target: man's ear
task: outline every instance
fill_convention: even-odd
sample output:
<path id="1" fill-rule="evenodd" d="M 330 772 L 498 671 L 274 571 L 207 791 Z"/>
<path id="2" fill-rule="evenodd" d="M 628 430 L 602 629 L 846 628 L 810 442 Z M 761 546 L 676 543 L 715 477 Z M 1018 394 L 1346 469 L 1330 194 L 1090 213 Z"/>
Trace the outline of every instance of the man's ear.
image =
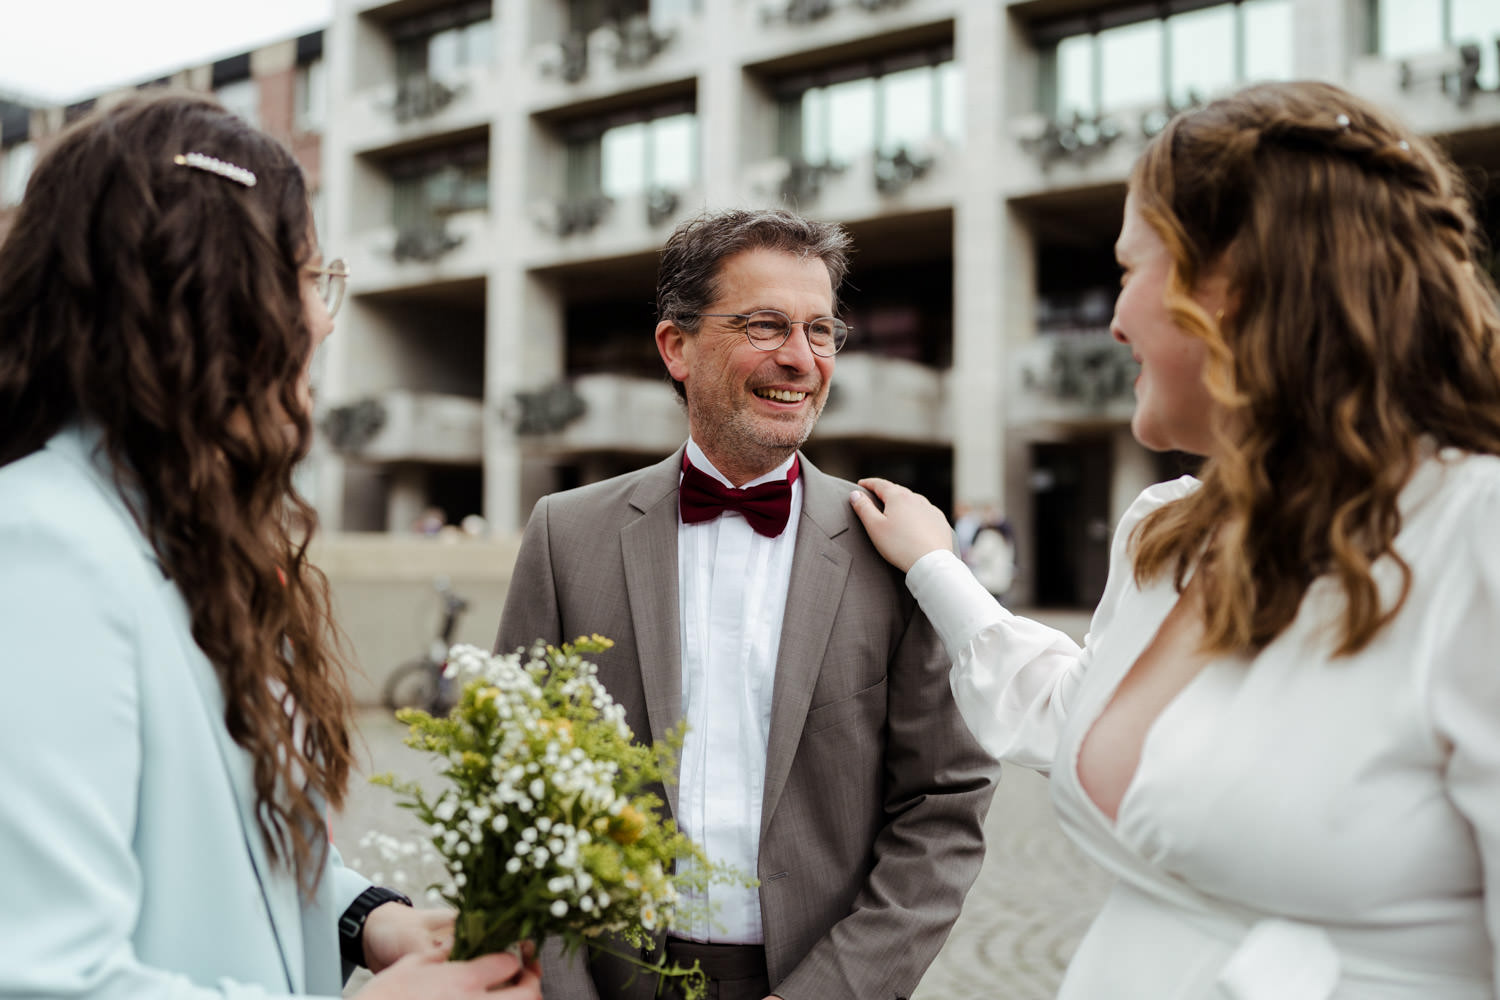
<path id="1" fill-rule="evenodd" d="M 681 382 L 685 381 L 689 366 L 688 361 L 690 338 L 671 320 L 660 321 L 655 330 L 655 338 L 659 353 L 669 373 L 674 380 Z"/>

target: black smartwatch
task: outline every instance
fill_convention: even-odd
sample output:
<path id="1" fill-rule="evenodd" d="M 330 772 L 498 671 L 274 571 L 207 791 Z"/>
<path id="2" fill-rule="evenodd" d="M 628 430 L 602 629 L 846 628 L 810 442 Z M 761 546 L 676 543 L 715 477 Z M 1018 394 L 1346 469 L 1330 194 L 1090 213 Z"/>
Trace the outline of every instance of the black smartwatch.
<path id="1" fill-rule="evenodd" d="M 407 896 L 388 888 L 372 886 L 363 892 L 349 905 L 340 918 L 338 924 L 340 951 L 343 961 L 352 965 L 366 967 L 363 943 L 363 935 L 366 921 L 370 913 L 379 906 L 389 902 L 396 902 L 410 907 L 414 904 Z"/>

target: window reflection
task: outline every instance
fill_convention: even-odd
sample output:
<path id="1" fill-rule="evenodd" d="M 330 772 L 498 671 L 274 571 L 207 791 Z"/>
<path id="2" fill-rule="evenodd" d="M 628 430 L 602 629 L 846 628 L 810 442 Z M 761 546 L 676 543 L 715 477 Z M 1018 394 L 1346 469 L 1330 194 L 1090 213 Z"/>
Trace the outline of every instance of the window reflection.
<path id="1" fill-rule="evenodd" d="M 679 192 L 695 183 L 698 176 L 697 120 L 690 101 L 678 101 L 617 116 L 574 123 L 565 130 L 567 145 L 567 191 L 569 198 L 584 198 L 602 195 L 615 198 L 630 196 L 657 189 Z"/>
<path id="2" fill-rule="evenodd" d="M 393 203 L 392 220 L 398 232 L 420 232 L 442 229 L 444 220 L 456 212 L 487 209 L 489 190 L 489 153 L 487 139 L 421 154 L 406 156 L 391 162 L 388 169 L 393 181 Z"/>
<path id="3" fill-rule="evenodd" d="M 478 1 L 444 8 L 397 22 L 391 31 L 395 43 L 397 77 L 402 80 L 425 77 L 447 82 L 460 78 L 473 68 L 489 65 L 492 60 L 494 41 L 489 0 Z"/>
<path id="4" fill-rule="evenodd" d="M 1500 3 L 1489 0 L 1380 0 L 1378 7 L 1376 49 L 1379 54 L 1391 58 L 1400 58 L 1431 53 L 1449 46 L 1478 44 L 1480 56 L 1479 86 L 1492 89 L 1500 87 Z"/>
<path id="5" fill-rule="evenodd" d="M 958 67 L 952 60 L 951 46 L 939 50 L 906 54 L 892 59 L 840 66 L 819 73 L 783 79 L 776 88 L 780 101 L 779 153 L 808 163 L 844 166 L 873 151 L 888 156 L 904 149 L 911 153 L 938 139 L 957 144 L 962 132 L 962 92 Z"/>
<path id="6" fill-rule="evenodd" d="M 1172 104 L 1179 107 L 1253 81 L 1290 78 L 1291 18 L 1292 0 L 1237 0 L 1231 2 L 1095 30 L 1085 19 L 1064 20 L 1040 31 L 1037 40 L 1043 47 L 1042 109 L 1060 119 L 1091 118 L 1111 112 Z"/>
<path id="7" fill-rule="evenodd" d="M 1166 25 L 1167 43 L 1172 56 L 1169 65 L 1171 75 L 1169 95 L 1173 105 L 1184 106 L 1200 99 L 1205 95 L 1231 89 L 1236 81 L 1236 37 L 1235 8 L 1222 6 L 1188 13 L 1169 19 Z"/>

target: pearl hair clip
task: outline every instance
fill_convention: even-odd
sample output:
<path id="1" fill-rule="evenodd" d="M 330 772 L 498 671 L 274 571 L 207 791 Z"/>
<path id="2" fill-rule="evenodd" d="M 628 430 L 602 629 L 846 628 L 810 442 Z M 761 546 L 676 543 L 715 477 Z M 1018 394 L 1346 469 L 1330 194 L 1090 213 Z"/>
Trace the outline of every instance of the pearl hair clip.
<path id="1" fill-rule="evenodd" d="M 252 171 L 201 153 L 189 152 L 189 153 L 175 155 L 173 162 L 178 165 L 186 166 L 212 173 L 248 187 L 254 187 L 257 182 L 256 176 Z"/>

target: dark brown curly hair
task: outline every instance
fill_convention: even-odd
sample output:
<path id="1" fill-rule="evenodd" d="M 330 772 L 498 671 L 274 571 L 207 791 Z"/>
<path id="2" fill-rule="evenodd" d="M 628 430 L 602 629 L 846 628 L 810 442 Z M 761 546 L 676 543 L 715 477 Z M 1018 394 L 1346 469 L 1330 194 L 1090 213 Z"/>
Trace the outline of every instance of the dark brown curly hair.
<path id="1" fill-rule="evenodd" d="M 1142 582 L 1170 570 L 1180 590 L 1194 564 L 1203 587 L 1207 648 L 1218 653 L 1260 648 L 1290 625 L 1313 578 L 1330 573 L 1346 597 L 1336 650 L 1340 656 L 1361 650 L 1397 613 L 1410 587 L 1410 568 L 1392 547 L 1401 526 L 1398 498 L 1429 443 L 1475 453 L 1500 454 L 1500 316 L 1463 179 L 1442 152 L 1377 108 L 1330 84 L 1300 82 L 1257 85 L 1174 119 L 1144 152 L 1129 183 L 1141 216 L 1163 240 L 1173 261 L 1165 301 L 1177 325 L 1209 345 L 1205 382 L 1227 419 L 1216 422 L 1217 449 L 1203 468 L 1201 489 L 1148 515 L 1133 538 L 1135 576 Z M 1231 304 L 1222 320 L 1208 315 L 1189 295 L 1210 271 L 1227 276 Z M 1394 600 L 1383 599 L 1371 569 L 1387 555 L 1399 566 L 1403 585 Z"/>
<path id="2" fill-rule="evenodd" d="M 341 806 L 350 768 L 350 700 L 324 577 L 305 557 L 316 514 L 293 487 L 292 471 L 311 439 L 311 418 L 297 388 L 313 343 L 302 309 L 302 267 L 316 251 L 307 192 L 299 165 L 285 148 L 200 94 L 134 97 L 91 116 L 67 130 L 37 164 L 0 257 L 0 466 L 34 452 L 68 423 L 96 428 L 121 492 L 190 609 L 193 636 L 215 668 L 225 697 L 224 724 L 253 760 L 257 816 L 267 848 L 282 865 L 309 873 L 302 886 L 311 892 L 327 848 L 320 803 Z M 254 187 L 173 162 L 175 155 L 203 153 L 254 172 Z"/>

